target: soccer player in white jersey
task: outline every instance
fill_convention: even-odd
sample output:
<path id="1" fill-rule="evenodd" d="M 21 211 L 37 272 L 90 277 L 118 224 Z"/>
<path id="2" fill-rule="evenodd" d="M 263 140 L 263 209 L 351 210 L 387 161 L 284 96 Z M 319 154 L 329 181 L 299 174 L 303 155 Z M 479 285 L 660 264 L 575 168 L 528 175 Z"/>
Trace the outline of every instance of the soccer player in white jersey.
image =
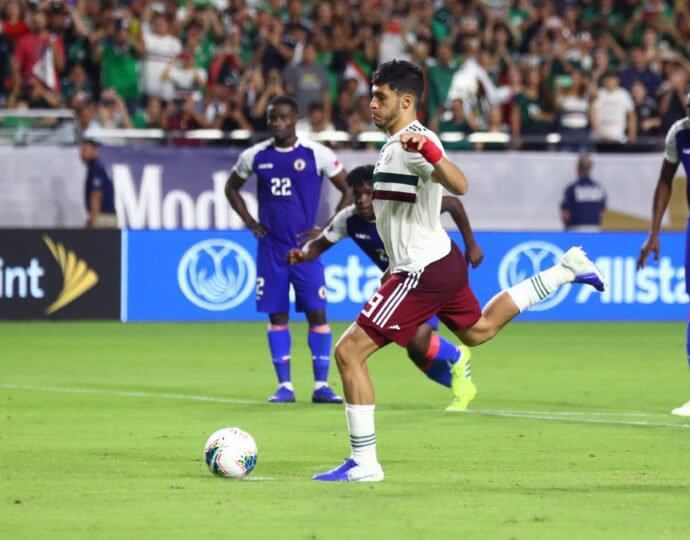
<path id="1" fill-rule="evenodd" d="M 653 252 L 655 263 L 659 258 L 660 248 L 659 233 L 663 216 L 666 211 L 671 195 L 673 179 L 680 163 L 682 160 L 687 175 L 690 179 L 690 92 L 686 96 L 686 116 L 673 124 L 667 133 L 665 152 L 653 201 L 651 227 L 648 237 L 642 247 L 638 260 L 637 266 L 638 270 L 644 268 L 649 254 Z M 686 232 L 685 273 L 686 291 L 690 294 L 690 219 L 689 217 Z M 683 405 L 672 410 L 671 413 L 678 416 L 690 417 L 690 400 Z M 690 364 L 690 319 L 686 334 L 686 347 L 688 363 Z M 690 188 L 686 194 L 687 200 L 690 205 Z"/>
<path id="2" fill-rule="evenodd" d="M 367 358 L 378 349 L 393 341 L 405 347 L 420 324 L 435 314 L 466 345 L 475 346 L 489 340 L 507 323 L 524 310 L 539 302 L 562 285 L 573 282 L 590 284 L 601 291 L 605 288 L 602 275 L 580 248 L 570 248 L 558 264 L 496 295 L 482 312 L 468 284 L 466 262 L 441 225 L 439 217 L 443 188 L 459 196 L 468 191 L 468 182 L 460 169 L 445 156 L 439 138 L 416 120 L 417 105 L 423 92 L 423 77 L 420 68 L 408 62 L 395 60 L 382 64 L 373 75 L 371 109 L 374 122 L 389 135 L 374 172 L 374 209 L 378 231 L 383 241 L 390 260 L 389 277 L 367 302 L 356 320 L 345 332 L 336 346 L 335 355 L 345 392 L 347 422 L 352 453 L 339 467 L 312 477 L 320 481 L 381 481 L 385 476 L 377 458 L 374 424 L 374 391 L 366 363 Z"/>

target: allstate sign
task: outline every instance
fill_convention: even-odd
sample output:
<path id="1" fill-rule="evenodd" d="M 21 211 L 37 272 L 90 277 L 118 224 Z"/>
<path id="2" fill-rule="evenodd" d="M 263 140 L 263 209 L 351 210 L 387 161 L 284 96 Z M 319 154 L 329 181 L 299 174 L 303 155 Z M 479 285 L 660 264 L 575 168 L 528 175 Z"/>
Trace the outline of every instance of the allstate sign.
<path id="1" fill-rule="evenodd" d="M 506 289 L 558 263 L 564 254 L 563 250 L 551 243 L 540 241 L 527 241 L 519 244 L 511 249 L 503 257 L 498 268 L 498 277 L 499 289 Z M 530 311 L 546 311 L 560 304 L 568 295 L 571 285 L 565 285 L 549 296 L 542 302 L 532 307 Z"/>
<path id="2" fill-rule="evenodd" d="M 497 292 L 557 263 L 568 248 L 581 245 L 605 276 L 607 288 L 603 294 L 591 287 L 575 284 L 562 287 L 543 302 L 519 316 L 520 320 L 586 321 L 592 320 L 684 320 L 687 316 L 689 298 L 685 290 L 685 272 L 684 263 L 685 239 L 683 233 L 665 233 L 661 235 L 662 255 L 658 263 L 649 262 L 645 269 L 636 272 L 636 260 L 646 235 L 642 233 L 481 233 L 476 237 L 485 252 L 485 259 L 479 269 L 469 271 L 471 285 L 483 306 Z"/>
<path id="3" fill-rule="evenodd" d="M 252 256 L 239 244 L 223 238 L 215 238 L 199 242 L 188 249 L 181 258 L 177 273 L 179 286 L 186 298 L 199 307 L 212 311 L 226 311 L 244 302 L 253 291 L 256 278 L 256 267 Z"/>
<path id="4" fill-rule="evenodd" d="M 684 235 L 677 233 L 662 234 L 662 256 L 658 264 L 651 263 L 642 272 L 635 271 L 636 258 L 645 235 L 637 233 L 570 234 L 566 233 L 478 233 L 477 238 L 485 253 L 485 259 L 481 267 L 470 271 L 470 283 L 482 306 L 497 292 L 557 263 L 569 247 L 580 244 L 600 268 L 607 282 L 607 289 L 602 295 L 589 286 L 565 285 L 534 309 L 520 315 L 519 320 L 547 321 L 626 320 L 684 320 L 687 316 L 689 298 L 685 291 Z M 123 321 L 266 320 L 266 314 L 256 313 L 254 291 L 256 276 L 255 261 L 256 241 L 249 231 L 128 231 L 123 233 Z M 333 247 L 323 258 L 330 320 L 352 321 L 368 298 L 378 287 L 380 272 L 351 241 L 346 240 Z M 462 246 L 462 239 L 454 232 L 452 239 Z M 304 317 L 292 314 L 292 319 Z"/>

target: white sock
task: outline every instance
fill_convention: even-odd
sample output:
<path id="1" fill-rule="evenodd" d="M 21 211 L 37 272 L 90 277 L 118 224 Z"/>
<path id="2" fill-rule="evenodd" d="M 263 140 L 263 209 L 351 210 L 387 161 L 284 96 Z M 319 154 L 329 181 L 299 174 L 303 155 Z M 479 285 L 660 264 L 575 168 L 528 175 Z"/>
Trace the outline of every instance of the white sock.
<path id="1" fill-rule="evenodd" d="M 294 388 L 292 382 L 288 381 L 281 383 L 279 386 L 287 389 L 291 391 L 294 391 Z"/>
<path id="2" fill-rule="evenodd" d="M 575 277 L 572 271 L 559 263 L 521 282 L 506 290 L 521 312 L 540 302 L 562 285 L 573 281 Z"/>
<path id="3" fill-rule="evenodd" d="M 360 405 L 346 404 L 345 410 L 352 452 L 350 457 L 361 465 L 373 465 L 377 464 L 376 443 L 374 424 L 374 415 L 375 405 Z"/>
<path id="4" fill-rule="evenodd" d="M 315 381 L 314 384 L 314 391 L 319 390 L 320 388 L 328 386 L 328 382 L 326 381 Z"/>

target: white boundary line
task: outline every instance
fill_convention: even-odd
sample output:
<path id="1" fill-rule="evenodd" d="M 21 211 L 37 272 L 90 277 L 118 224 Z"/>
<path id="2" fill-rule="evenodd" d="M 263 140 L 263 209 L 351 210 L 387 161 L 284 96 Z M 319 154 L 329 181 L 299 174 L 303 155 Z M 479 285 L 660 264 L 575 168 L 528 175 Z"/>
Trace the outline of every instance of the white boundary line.
<path id="1" fill-rule="evenodd" d="M 63 393 L 101 395 L 106 395 L 122 397 L 153 398 L 195 401 L 244 405 L 253 405 L 264 404 L 265 402 L 253 400 L 247 400 L 210 396 L 183 394 L 122 390 L 110 390 L 104 389 L 82 388 L 59 387 L 9 384 L 0 384 L 0 389 L 25 390 L 58 393 Z"/>
<path id="2" fill-rule="evenodd" d="M 575 416 L 567 412 L 560 413 L 554 411 L 542 413 L 538 411 L 531 412 L 523 411 L 495 410 L 485 410 L 476 409 L 464 411 L 467 413 L 478 415 L 525 419 L 561 422 L 580 423 L 611 425 L 633 426 L 646 427 L 656 427 L 690 429 L 690 424 L 659 422 L 652 422 L 641 420 L 615 420 L 616 413 L 609 413 L 593 412 L 594 415 L 610 414 L 611 419 L 605 419 L 600 416 L 598 417 Z M 648 416 L 658 416 L 653 413 Z"/>
<path id="3" fill-rule="evenodd" d="M 684 423 L 657 422 L 641 420 L 632 420 L 618 419 L 622 417 L 627 418 L 633 417 L 648 418 L 667 418 L 666 414 L 625 411 L 536 411 L 485 409 L 470 409 L 460 414 L 467 414 L 548 421 L 645 427 L 654 427 L 690 429 L 690 424 Z M 267 405 L 265 401 L 249 400 L 212 396 L 157 392 L 152 392 L 128 390 L 112 390 L 102 389 L 9 384 L 0 384 L 0 389 L 32 391 L 70 394 L 103 395 L 132 398 L 151 398 L 218 403 L 225 403 L 239 405 Z M 400 409 L 394 409 L 390 412 L 399 412 Z M 428 413 L 430 409 L 420 409 Z"/>

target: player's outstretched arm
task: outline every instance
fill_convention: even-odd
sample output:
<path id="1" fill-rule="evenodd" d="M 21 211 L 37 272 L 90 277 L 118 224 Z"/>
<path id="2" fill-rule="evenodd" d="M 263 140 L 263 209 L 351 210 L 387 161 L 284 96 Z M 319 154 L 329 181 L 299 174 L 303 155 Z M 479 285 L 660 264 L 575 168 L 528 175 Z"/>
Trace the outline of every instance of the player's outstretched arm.
<path id="1" fill-rule="evenodd" d="M 460 200 L 454 197 L 446 196 L 442 197 L 441 213 L 448 212 L 458 227 L 462 235 L 465 246 L 465 257 L 468 263 L 474 268 L 478 267 L 481 263 L 484 257 L 483 251 L 476 241 L 466 212 L 464 206 Z"/>
<path id="2" fill-rule="evenodd" d="M 654 262 L 658 261 L 660 250 L 659 234 L 661 227 L 661 222 L 668 205 L 672 191 L 672 181 L 678 167 L 678 163 L 672 163 L 664 159 L 662 165 L 657 185 L 654 194 L 651 224 L 649 234 L 642 247 L 637 262 L 637 270 L 644 268 L 648 257 L 650 253 L 654 253 Z"/>
<path id="3" fill-rule="evenodd" d="M 258 238 L 263 238 L 267 233 L 266 229 L 252 217 L 247 208 L 245 201 L 239 191 L 244 184 L 246 179 L 241 178 L 237 173 L 232 172 L 225 186 L 225 193 L 226 197 L 234 211 L 236 211 L 245 224 L 253 233 Z"/>
<path id="4" fill-rule="evenodd" d="M 453 163 L 444 156 L 442 150 L 436 144 L 421 133 L 404 133 L 400 139 L 403 147 L 406 151 L 415 152 L 419 152 L 424 158 L 428 162 L 434 167 L 432 178 L 442 184 L 447 190 L 456 195 L 464 195 L 468 190 L 468 182 L 461 170 Z"/>
<path id="5" fill-rule="evenodd" d="M 286 260 L 288 264 L 292 265 L 313 260 L 319 257 L 323 253 L 332 247 L 334 243 L 330 242 L 323 234 L 305 244 L 302 249 L 294 248 L 289 251 Z"/>

